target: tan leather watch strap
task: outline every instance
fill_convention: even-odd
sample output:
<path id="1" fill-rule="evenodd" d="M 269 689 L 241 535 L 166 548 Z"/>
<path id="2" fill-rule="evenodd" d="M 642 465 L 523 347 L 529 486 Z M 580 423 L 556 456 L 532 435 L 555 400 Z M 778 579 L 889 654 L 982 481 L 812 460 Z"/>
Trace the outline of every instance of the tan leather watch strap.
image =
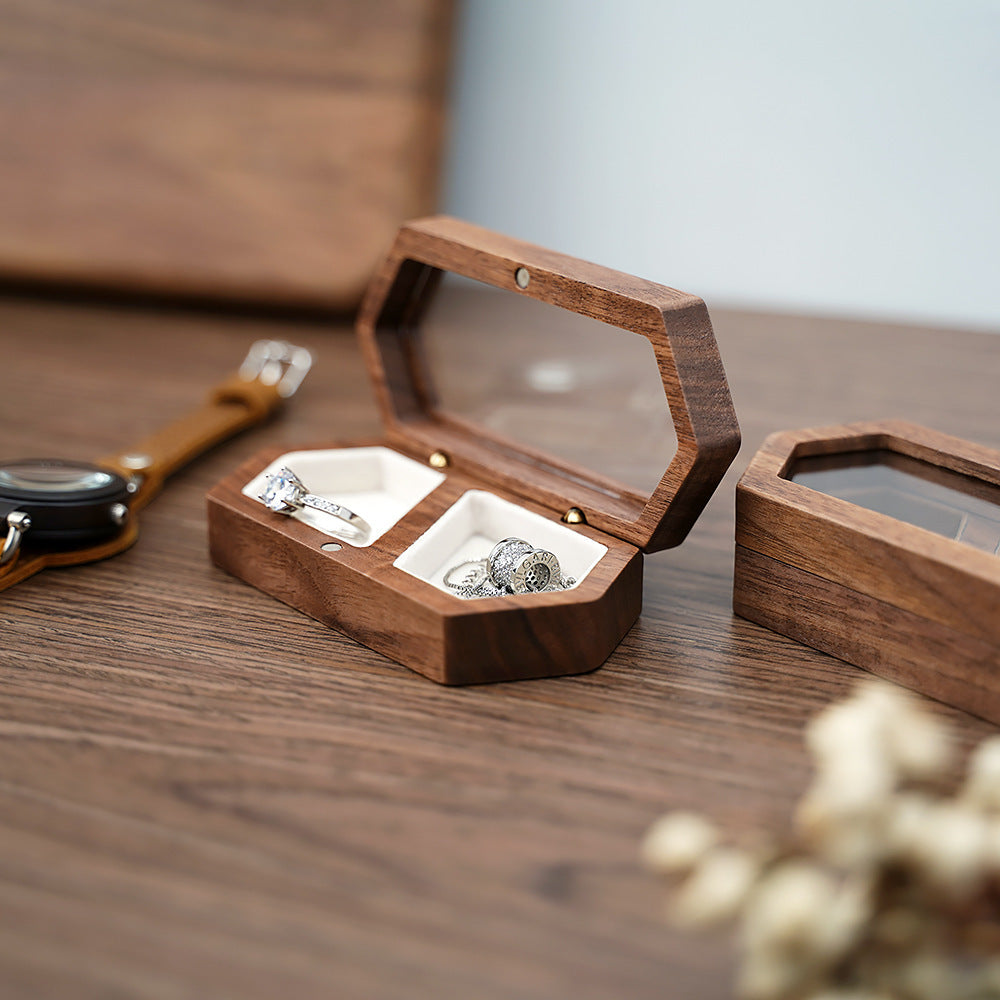
<path id="1" fill-rule="evenodd" d="M 144 439 L 126 451 L 100 460 L 98 464 L 114 470 L 125 477 L 136 476 L 142 480 L 129 506 L 133 510 L 140 509 L 159 492 L 168 476 L 211 447 L 241 431 L 262 421 L 280 405 L 284 399 L 279 383 L 267 384 L 257 379 L 251 381 L 237 375 L 216 387 L 202 406 Z"/>
<path id="2" fill-rule="evenodd" d="M 138 523 L 133 520 L 114 538 L 90 547 L 65 551 L 22 552 L 8 565 L 0 569 L 0 591 L 5 590 L 26 579 L 43 569 L 50 567 L 65 567 L 102 560 L 118 554 L 134 544 L 138 536 Z"/>
<path id="3" fill-rule="evenodd" d="M 136 487 L 128 503 L 128 516 L 118 534 L 91 546 L 58 550 L 51 548 L 35 549 L 31 544 L 31 528 L 26 530 L 27 545 L 4 545 L 4 562 L 0 564 L 0 592 L 50 566 L 67 566 L 99 560 L 115 555 L 132 545 L 137 537 L 137 523 L 133 515 L 159 492 L 168 476 L 214 445 L 266 419 L 285 399 L 293 394 L 311 365 L 309 351 L 278 341 L 258 341 L 251 349 L 239 372 L 214 388 L 202 406 L 142 440 L 135 446 L 100 460 L 97 464 L 118 473 Z"/>

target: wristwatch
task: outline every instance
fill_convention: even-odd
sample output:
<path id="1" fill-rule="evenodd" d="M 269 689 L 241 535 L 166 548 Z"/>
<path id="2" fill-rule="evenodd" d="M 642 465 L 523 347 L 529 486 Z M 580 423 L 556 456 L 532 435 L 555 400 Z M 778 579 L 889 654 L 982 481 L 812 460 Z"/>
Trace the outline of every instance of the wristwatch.
<path id="1" fill-rule="evenodd" d="M 6 533 L 0 548 L 0 590 L 4 590 L 44 568 L 79 564 L 107 558 L 125 550 L 137 539 L 136 513 L 161 490 L 168 476 L 211 447 L 270 416 L 284 400 L 294 394 L 312 364 L 308 350 L 280 341 L 255 342 L 237 373 L 212 389 L 204 405 L 141 441 L 138 445 L 92 464 L 60 459 L 24 459 L 0 462 L 0 529 L 5 523 Z"/>

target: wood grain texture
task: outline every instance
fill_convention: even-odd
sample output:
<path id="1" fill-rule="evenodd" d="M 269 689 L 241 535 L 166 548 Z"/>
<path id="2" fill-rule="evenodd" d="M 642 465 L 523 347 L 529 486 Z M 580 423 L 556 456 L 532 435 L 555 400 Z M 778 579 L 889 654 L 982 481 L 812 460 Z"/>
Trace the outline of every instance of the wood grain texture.
<path id="1" fill-rule="evenodd" d="M 914 612 L 773 558 L 737 543 L 736 552 L 733 607 L 737 614 L 897 683 L 1000 724 L 1000 684 L 997 680 L 1000 648 L 968 632 L 949 627 L 924 614 Z M 984 595 L 976 593 L 976 602 L 984 604 Z M 996 609 L 998 598 L 994 592 L 991 605 Z"/>
<path id="2" fill-rule="evenodd" d="M 453 218 L 440 216 L 407 223 L 369 288 L 358 317 L 358 330 L 390 441 L 426 454 L 442 450 L 458 469 L 502 491 L 529 498 L 561 514 L 571 507 L 581 509 L 592 526 L 650 552 L 677 545 L 684 539 L 740 448 L 740 431 L 706 305 L 696 296 L 514 239 Z M 435 410 L 429 380 L 420 359 L 420 318 L 442 272 L 451 272 L 542 301 L 646 337 L 652 345 L 677 435 L 677 451 L 659 484 L 648 498 L 580 466 L 567 463 Z M 517 269 L 528 269 L 530 281 L 524 290 L 515 283 Z"/>
<path id="3" fill-rule="evenodd" d="M 642 554 L 631 545 L 582 525 L 567 527 L 608 547 L 599 564 L 572 591 L 467 600 L 444 592 L 393 566 L 396 559 L 441 518 L 467 491 L 484 488 L 482 483 L 449 471 L 446 480 L 408 512 L 397 524 L 366 548 L 347 545 L 332 553 L 320 548 L 329 538 L 295 519 L 277 516 L 241 492 L 245 485 L 288 449 L 271 449 L 254 457 L 214 487 L 208 498 L 209 545 L 214 563 L 251 585 L 438 682 L 455 685 L 577 674 L 594 670 L 607 659 L 640 614 L 642 595 Z M 553 517 L 537 504 L 523 504 L 537 515 Z"/>
<path id="4" fill-rule="evenodd" d="M 1000 452 L 904 421 L 871 422 L 775 433 L 766 440 L 737 484 L 737 555 L 733 608 L 743 616 L 975 714 L 1000 723 L 1000 615 L 1000 560 L 997 556 L 785 479 L 785 472 L 796 458 L 858 451 L 887 450 L 994 485 L 1000 483 Z M 940 662 L 950 649 L 950 662 Z"/>
<path id="5" fill-rule="evenodd" d="M 0 368 L 0 419 L 6 455 L 57 454 L 84 459 L 112 452 L 191 408 L 258 336 L 286 337 L 317 352 L 317 366 L 280 418 L 224 445 L 177 475 L 143 515 L 140 539 L 128 552 L 104 563 L 43 573 L 0 596 L 0 994 L 11 1000 L 204 997 L 523 1000 L 722 1000 L 732 996 L 730 951 L 725 942 L 671 931 L 662 919 L 663 893 L 636 862 L 637 843 L 650 822 L 668 808 L 703 809 L 728 828 L 782 827 L 809 776 L 800 730 L 807 719 L 865 675 L 855 668 L 732 614 L 733 488 L 748 460 L 771 430 L 896 415 L 998 448 L 996 380 L 1000 339 L 976 334 L 714 310 L 713 320 L 748 444 L 682 547 L 646 559 L 643 615 L 602 669 L 584 676 L 465 688 L 441 688 L 218 570 L 208 560 L 204 497 L 210 487 L 262 449 L 379 435 L 380 419 L 351 331 L 301 323 L 7 302 L 0 302 L 5 362 Z M 996 727 L 932 702 L 964 748 Z"/>
<path id="6" fill-rule="evenodd" d="M 115 289 L 216 298 L 302 302 L 341 309 L 354 307 L 401 220 L 433 208 L 437 189 L 451 18 L 451 0 L 379 0 L 367 3 L 297 0 L 280 4 L 211 0 L 170 2 L 110 0 L 1 0 L 0 5 L 0 125 L 5 139 L 0 150 L 0 275 L 15 279 L 95 285 Z"/>

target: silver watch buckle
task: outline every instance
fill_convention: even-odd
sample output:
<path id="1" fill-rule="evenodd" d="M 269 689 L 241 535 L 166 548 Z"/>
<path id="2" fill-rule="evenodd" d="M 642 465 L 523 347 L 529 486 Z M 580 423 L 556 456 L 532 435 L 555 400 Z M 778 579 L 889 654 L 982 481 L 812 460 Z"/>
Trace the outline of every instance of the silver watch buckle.
<path id="1" fill-rule="evenodd" d="M 247 381 L 259 381 L 266 385 L 275 385 L 279 394 L 285 399 L 294 395 L 312 365 L 312 354 L 306 349 L 283 341 L 261 340 L 253 344 L 239 370 L 240 377 Z"/>
<path id="2" fill-rule="evenodd" d="M 27 513 L 16 510 L 7 515 L 6 520 L 7 532 L 0 551 L 0 566 L 5 565 L 11 561 L 18 552 L 24 533 L 31 528 L 31 518 Z"/>

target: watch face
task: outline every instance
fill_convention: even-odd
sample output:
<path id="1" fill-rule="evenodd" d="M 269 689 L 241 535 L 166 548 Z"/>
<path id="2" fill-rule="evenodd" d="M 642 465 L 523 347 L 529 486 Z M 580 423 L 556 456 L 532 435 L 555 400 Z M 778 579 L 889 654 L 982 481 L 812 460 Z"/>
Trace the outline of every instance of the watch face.
<path id="1" fill-rule="evenodd" d="M 0 466 L 0 494 L 9 490 L 28 493 L 66 493 L 76 491 L 89 491 L 112 485 L 116 477 L 112 473 L 89 465 L 51 460 L 20 460 Z"/>
<path id="2" fill-rule="evenodd" d="M 0 513 L 4 517 L 12 511 L 22 511 L 30 517 L 31 525 L 26 533 L 24 543 L 27 547 L 72 548 L 96 544 L 119 533 L 128 519 L 127 503 L 131 493 L 128 481 L 115 473 L 90 464 L 56 459 L 22 459 L 0 463 Z"/>

